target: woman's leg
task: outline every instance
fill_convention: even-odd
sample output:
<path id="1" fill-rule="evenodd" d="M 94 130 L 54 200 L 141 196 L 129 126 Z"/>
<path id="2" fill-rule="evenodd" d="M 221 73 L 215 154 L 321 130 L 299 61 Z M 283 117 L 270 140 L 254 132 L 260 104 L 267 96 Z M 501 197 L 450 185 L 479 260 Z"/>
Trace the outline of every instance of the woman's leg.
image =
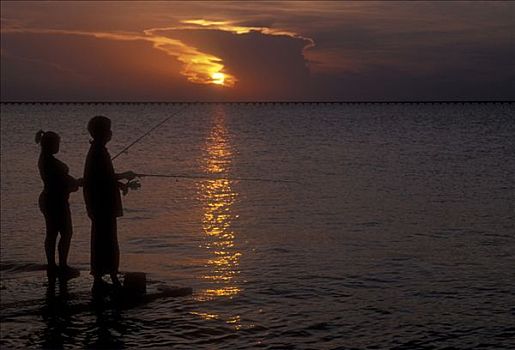
<path id="1" fill-rule="evenodd" d="M 47 276 L 51 284 L 55 283 L 55 281 L 57 274 L 57 268 L 55 260 L 55 248 L 57 236 L 58 232 L 56 227 L 53 226 L 50 220 L 46 220 L 47 222 L 46 235 L 44 244 L 45 248 L 45 252 L 47 260 Z"/>
<path id="2" fill-rule="evenodd" d="M 50 221 L 52 220 L 46 220 L 47 222 L 45 242 L 44 243 L 48 267 L 52 268 L 56 266 L 55 257 L 55 249 L 56 241 L 58 233 L 57 229 Z"/>
<path id="3" fill-rule="evenodd" d="M 55 245 L 59 228 L 56 222 L 55 217 L 49 210 L 46 196 L 43 192 L 39 198 L 39 207 L 45 219 L 46 231 L 44 246 L 48 267 L 49 269 L 53 269 L 56 265 L 55 260 Z"/>
<path id="4" fill-rule="evenodd" d="M 72 226 L 71 215 L 69 208 L 65 208 L 67 209 L 63 212 L 62 225 L 60 231 L 61 235 L 58 246 L 59 260 L 59 264 L 61 268 L 67 268 L 67 262 L 73 230 Z"/>

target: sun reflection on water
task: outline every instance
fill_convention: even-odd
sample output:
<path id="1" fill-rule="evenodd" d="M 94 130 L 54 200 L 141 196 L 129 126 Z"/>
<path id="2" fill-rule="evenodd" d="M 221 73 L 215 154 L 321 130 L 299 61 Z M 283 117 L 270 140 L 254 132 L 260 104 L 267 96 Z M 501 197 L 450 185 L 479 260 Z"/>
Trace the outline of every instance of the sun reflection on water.
<path id="1" fill-rule="evenodd" d="M 233 297 L 241 291 L 236 280 L 240 272 L 239 263 L 241 255 L 234 243 L 235 235 L 232 226 L 232 222 L 238 216 L 233 213 L 232 207 L 238 195 L 233 189 L 231 180 L 222 178 L 214 180 L 206 180 L 199 184 L 199 195 L 203 209 L 202 226 L 206 237 L 203 247 L 210 252 L 210 257 L 207 261 L 208 273 L 201 277 L 212 282 L 212 287 L 203 291 L 202 298 L 207 299 L 218 297 Z M 214 125 L 206 141 L 202 167 L 206 173 L 221 177 L 229 173 L 231 167 L 233 152 L 225 122 L 225 114 L 223 108 L 219 106 L 214 112 Z"/>

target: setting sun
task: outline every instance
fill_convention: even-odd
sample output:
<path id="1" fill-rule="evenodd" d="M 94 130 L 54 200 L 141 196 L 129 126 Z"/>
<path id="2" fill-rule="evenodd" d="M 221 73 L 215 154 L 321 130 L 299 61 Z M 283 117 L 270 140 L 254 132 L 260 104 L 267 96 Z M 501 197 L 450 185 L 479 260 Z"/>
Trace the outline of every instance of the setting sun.
<path id="1" fill-rule="evenodd" d="M 224 85 L 225 78 L 225 74 L 220 72 L 215 72 L 211 74 L 212 82 L 212 83 L 218 85 Z"/>

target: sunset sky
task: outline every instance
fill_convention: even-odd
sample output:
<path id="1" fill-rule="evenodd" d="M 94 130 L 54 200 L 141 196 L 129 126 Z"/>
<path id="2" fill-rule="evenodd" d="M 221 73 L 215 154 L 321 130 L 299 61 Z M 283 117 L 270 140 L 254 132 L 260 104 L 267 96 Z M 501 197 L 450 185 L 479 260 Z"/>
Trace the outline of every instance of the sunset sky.
<path id="1" fill-rule="evenodd" d="M 383 1 L 245 2 L 199 1 L 185 2 L 39 2 L 1 1 L 1 101 L 175 101 L 312 100 L 513 100 L 515 96 L 515 2 L 420 1 L 410 2 Z"/>

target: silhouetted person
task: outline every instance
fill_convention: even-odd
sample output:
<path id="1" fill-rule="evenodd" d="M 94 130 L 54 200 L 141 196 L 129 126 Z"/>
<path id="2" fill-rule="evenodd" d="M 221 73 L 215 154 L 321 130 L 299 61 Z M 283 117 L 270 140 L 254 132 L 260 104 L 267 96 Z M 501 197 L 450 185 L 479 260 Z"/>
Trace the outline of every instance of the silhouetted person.
<path id="1" fill-rule="evenodd" d="M 69 193 L 77 191 L 82 182 L 69 175 L 69 167 L 65 164 L 53 156 L 59 152 L 60 140 L 59 135 L 53 132 L 44 132 L 40 130 L 36 135 L 36 142 L 41 145 L 41 152 L 38 163 L 39 172 L 44 183 L 44 188 L 39 198 L 39 206 L 45 218 L 46 226 L 45 251 L 47 260 L 47 274 L 50 281 L 54 280 L 57 275 L 64 278 L 69 278 L 79 276 L 79 271 L 68 266 L 67 261 L 73 230 L 70 210 L 69 205 Z M 60 239 L 58 244 L 59 268 L 57 268 L 55 257 L 55 247 L 58 234 L 60 234 Z"/>
<path id="2" fill-rule="evenodd" d="M 127 191 L 127 185 L 117 181 L 121 179 L 131 180 L 136 176 L 132 171 L 119 174 L 115 173 L 110 156 L 105 145 L 112 139 L 111 120 L 102 116 L 96 116 L 89 121 L 88 130 L 93 139 L 86 160 L 84 174 L 84 195 L 87 211 L 92 223 L 91 232 L 91 273 L 94 277 L 93 293 L 102 288 L 102 276 L 106 274 L 110 275 L 114 286 L 119 287 L 120 283 L 117 277 L 119 265 L 119 249 L 117 237 L 117 218 L 123 214 L 120 190 Z"/>

